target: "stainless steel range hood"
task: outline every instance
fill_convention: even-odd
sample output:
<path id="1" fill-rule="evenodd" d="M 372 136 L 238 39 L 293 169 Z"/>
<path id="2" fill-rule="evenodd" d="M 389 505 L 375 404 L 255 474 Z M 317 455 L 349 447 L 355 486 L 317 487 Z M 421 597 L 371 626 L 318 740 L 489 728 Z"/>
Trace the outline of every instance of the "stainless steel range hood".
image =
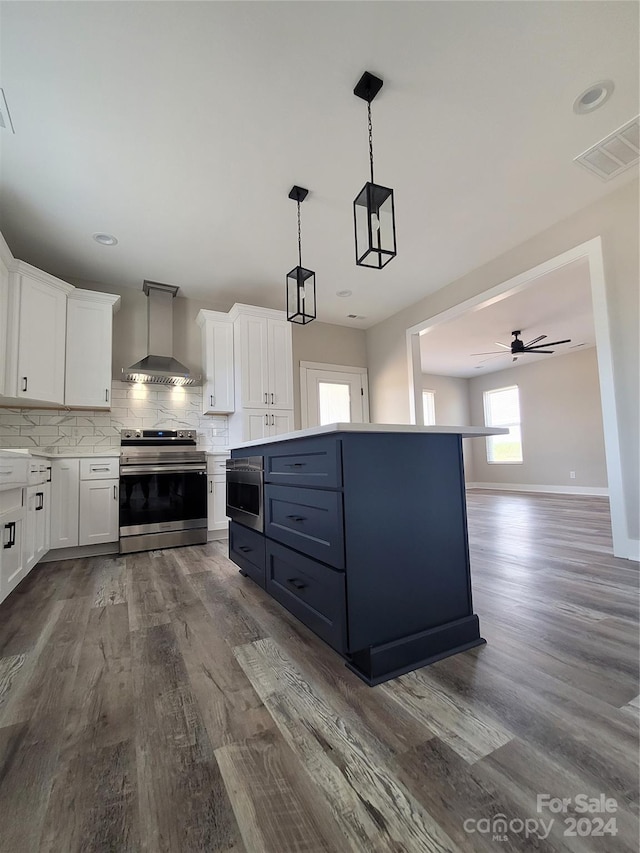
<path id="1" fill-rule="evenodd" d="M 172 356 L 173 329 L 173 308 L 172 301 L 180 288 L 175 286 L 144 280 L 143 290 L 148 299 L 148 355 L 128 368 L 122 368 L 122 381 L 154 384 L 192 386 L 201 384 L 201 377 L 191 375 L 189 370 Z"/>

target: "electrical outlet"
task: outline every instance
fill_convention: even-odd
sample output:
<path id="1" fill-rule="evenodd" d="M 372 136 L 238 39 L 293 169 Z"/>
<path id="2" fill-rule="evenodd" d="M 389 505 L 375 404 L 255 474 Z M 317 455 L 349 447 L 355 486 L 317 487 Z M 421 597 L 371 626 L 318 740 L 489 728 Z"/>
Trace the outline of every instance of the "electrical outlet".
<path id="1" fill-rule="evenodd" d="M 575 479 L 576 477 L 576 472 L 574 471 L 570 471 L 569 473 L 570 479 Z"/>

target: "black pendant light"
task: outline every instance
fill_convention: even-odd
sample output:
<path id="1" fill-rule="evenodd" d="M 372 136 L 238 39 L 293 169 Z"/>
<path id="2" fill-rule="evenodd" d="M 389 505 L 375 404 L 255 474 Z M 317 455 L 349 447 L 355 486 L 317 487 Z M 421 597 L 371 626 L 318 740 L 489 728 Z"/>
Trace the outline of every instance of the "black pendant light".
<path id="1" fill-rule="evenodd" d="M 299 264 L 287 274 L 287 320 L 294 323 L 306 324 L 316 319 L 316 295 L 315 276 L 314 272 L 302 266 L 301 243 L 300 204 L 307 196 L 308 190 L 294 185 L 288 196 L 297 202 L 297 209 Z"/>
<path id="2" fill-rule="evenodd" d="M 382 269 L 396 254 L 396 234 L 393 190 L 374 183 L 372 123 L 371 118 L 371 103 L 382 87 L 383 80 L 365 71 L 354 90 L 354 95 L 367 101 L 368 115 L 370 169 L 370 181 L 366 183 L 354 201 L 354 214 L 356 257 L 356 265 Z"/>

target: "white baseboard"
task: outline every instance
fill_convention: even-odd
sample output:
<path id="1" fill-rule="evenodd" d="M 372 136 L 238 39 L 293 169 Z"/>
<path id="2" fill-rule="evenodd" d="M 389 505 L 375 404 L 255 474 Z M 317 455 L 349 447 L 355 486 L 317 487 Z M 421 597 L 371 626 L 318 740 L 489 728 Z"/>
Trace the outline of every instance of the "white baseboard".
<path id="1" fill-rule="evenodd" d="M 502 491 L 517 491 L 539 493 L 563 494 L 593 496 L 609 496 L 609 490 L 605 487 L 556 486 L 552 485 L 539 485 L 495 483 L 478 482 L 476 483 L 466 483 L 466 489 L 478 489 Z"/>
<path id="2" fill-rule="evenodd" d="M 640 563 L 640 540 L 634 539 L 628 539 L 627 559 L 638 562 Z"/>

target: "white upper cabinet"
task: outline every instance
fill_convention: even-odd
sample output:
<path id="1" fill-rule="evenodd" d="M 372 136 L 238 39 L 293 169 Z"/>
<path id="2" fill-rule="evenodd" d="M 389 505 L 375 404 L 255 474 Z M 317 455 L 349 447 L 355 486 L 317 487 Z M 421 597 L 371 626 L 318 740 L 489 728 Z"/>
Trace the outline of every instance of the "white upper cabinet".
<path id="1" fill-rule="evenodd" d="M 64 400 L 67 295 L 73 291 L 73 287 L 22 262 L 15 262 L 11 276 L 13 280 L 9 295 L 9 332 L 10 338 L 7 350 L 7 371 L 5 387 L 5 395 L 34 401 L 63 404 Z M 17 339 L 10 339 L 17 331 Z"/>
<path id="2" fill-rule="evenodd" d="M 293 409 L 293 367 L 291 325 L 283 317 L 283 312 L 235 305 L 231 313 L 235 319 L 235 334 L 239 363 L 236 367 L 236 376 L 239 383 L 241 405 L 246 408 Z"/>
<path id="3" fill-rule="evenodd" d="M 112 315 L 119 308 L 120 297 L 104 293 L 75 289 L 67 299 L 65 394 L 64 405 L 94 409 L 110 407 L 112 368 Z"/>
<path id="4" fill-rule="evenodd" d="M 234 384 L 234 333 L 233 324 L 227 314 L 201 309 L 195 320 L 201 328 L 202 338 L 203 405 L 203 414 L 227 414 L 233 412 L 235 403 Z"/>

